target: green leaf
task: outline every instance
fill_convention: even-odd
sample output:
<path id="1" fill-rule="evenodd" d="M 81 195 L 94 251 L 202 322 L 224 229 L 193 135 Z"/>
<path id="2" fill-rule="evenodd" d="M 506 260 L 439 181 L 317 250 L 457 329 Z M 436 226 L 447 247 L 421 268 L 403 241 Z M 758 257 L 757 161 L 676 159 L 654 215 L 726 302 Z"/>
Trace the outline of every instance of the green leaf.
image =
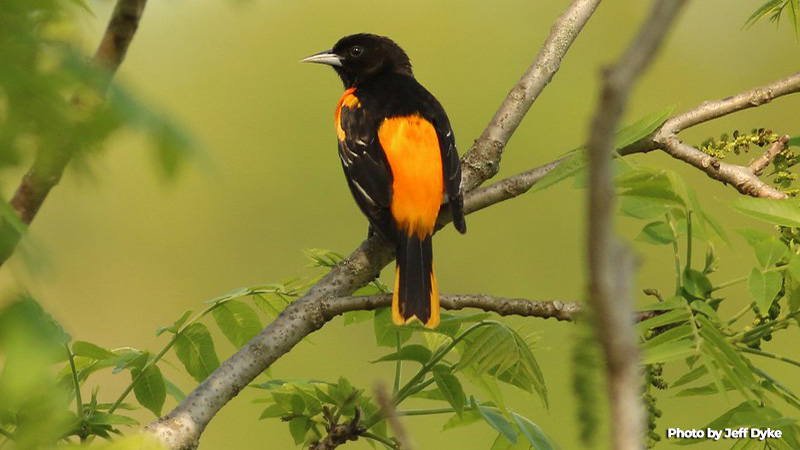
<path id="1" fill-rule="evenodd" d="M 705 385 L 696 387 L 688 388 L 681 390 L 675 394 L 675 397 L 689 397 L 696 396 L 713 395 L 719 393 L 718 388 L 714 383 L 710 383 Z M 729 390 L 733 388 L 731 386 Z"/>
<path id="2" fill-rule="evenodd" d="M 134 393 L 137 400 L 141 405 L 153 412 L 156 416 L 160 416 L 165 400 L 167 391 L 165 382 L 161 372 L 156 364 L 151 364 L 143 370 L 141 377 L 134 386 Z M 130 372 L 133 380 L 140 372 L 137 368 Z"/>
<path id="3" fill-rule="evenodd" d="M 753 268 L 748 278 L 748 289 L 755 302 L 762 314 L 766 314 L 770 306 L 781 288 L 782 277 L 779 273 L 769 272 L 763 272 L 757 268 Z"/>
<path id="4" fill-rule="evenodd" d="M 186 394 L 176 385 L 166 378 L 164 376 L 164 380 L 167 394 L 171 396 L 178 402 L 182 402 L 186 398 Z"/>
<path id="5" fill-rule="evenodd" d="M 588 158 L 585 150 L 580 149 L 573 152 L 569 155 L 536 183 L 535 183 L 529 192 L 535 192 L 543 190 L 575 175 L 586 168 L 588 164 Z"/>
<path id="6" fill-rule="evenodd" d="M 775 237 L 770 237 L 772 238 L 757 243 L 754 247 L 755 254 L 762 268 L 767 269 L 774 265 L 789 253 L 788 247 Z"/>
<path id="7" fill-rule="evenodd" d="M 769 0 L 763 4 L 749 17 L 745 23 L 745 27 L 750 27 L 765 16 L 781 5 L 785 0 Z"/>
<path id="8" fill-rule="evenodd" d="M 620 149 L 637 141 L 647 136 L 663 124 L 670 116 L 674 110 L 674 106 L 670 106 L 661 110 L 649 114 L 636 121 L 635 123 L 628 125 L 617 131 L 615 138 L 615 149 Z"/>
<path id="9" fill-rule="evenodd" d="M 432 375 L 437 386 L 446 400 L 451 405 L 458 415 L 462 415 L 466 398 L 462 386 L 457 377 L 453 376 L 448 367 L 437 365 L 432 369 Z"/>
<path id="10" fill-rule="evenodd" d="M 159 336 L 165 332 L 168 331 L 174 334 L 177 333 L 181 326 L 188 320 L 191 315 L 192 311 L 187 309 L 180 318 L 175 321 L 172 325 L 159 327 L 156 332 L 156 335 Z"/>
<path id="11" fill-rule="evenodd" d="M 675 323 L 686 321 L 690 315 L 688 311 L 684 309 L 674 309 L 645 320 L 637 324 L 637 329 L 641 332 L 654 328 Z"/>
<path id="12" fill-rule="evenodd" d="M 732 203 L 733 208 L 741 213 L 770 223 L 774 225 L 782 225 L 792 227 L 800 227 L 800 200 L 796 199 L 773 199 L 746 197 L 740 197 Z"/>
<path id="13" fill-rule="evenodd" d="M 539 426 L 528 419 L 516 413 L 512 413 L 512 417 L 517 424 L 521 432 L 532 446 L 537 450 L 553 450 L 555 447 Z"/>
<path id="14" fill-rule="evenodd" d="M 664 311 L 678 309 L 684 309 L 687 303 L 687 302 L 684 298 L 679 296 L 676 296 L 662 302 L 656 302 L 648 305 L 639 309 L 642 311 Z"/>
<path id="15" fill-rule="evenodd" d="M 256 312 L 248 305 L 236 300 L 231 300 L 217 306 L 212 312 L 214 318 L 217 324 L 223 333 L 236 348 L 241 348 L 248 342 L 261 332 L 262 326 Z"/>
<path id="16" fill-rule="evenodd" d="M 501 415 L 497 409 L 479 405 L 478 408 L 481 415 L 485 421 L 507 439 L 510 443 L 516 443 L 518 440 L 516 430 L 513 425 Z"/>
<path id="17" fill-rule="evenodd" d="M 462 341 L 464 346 L 461 357 L 454 370 L 460 370 L 465 367 L 472 367 L 478 375 L 486 372 L 499 380 L 519 387 L 525 391 L 538 393 L 543 402 L 547 405 L 547 392 L 541 370 L 530 348 L 523 338 L 512 329 L 498 322 L 487 322 L 479 329 L 475 330 Z"/>
<path id="18" fill-rule="evenodd" d="M 654 186 L 650 187 L 641 187 L 627 190 L 621 193 L 621 212 L 625 215 L 636 218 L 643 219 L 650 219 L 656 217 L 661 217 L 668 212 L 675 208 L 681 208 L 685 205 L 683 201 L 675 192 L 668 188 Z"/>
<path id="19" fill-rule="evenodd" d="M 106 349 L 85 341 L 75 341 L 72 345 L 72 353 L 77 356 L 87 357 L 96 360 L 102 360 L 117 357 L 114 353 Z"/>
<path id="20" fill-rule="evenodd" d="M 796 146 L 800 147 L 800 136 L 794 136 L 787 141 L 787 146 Z"/>
<path id="21" fill-rule="evenodd" d="M 403 346 L 400 351 L 386 355 L 372 362 L 395 361 L 399 360 L 410 361 L 415 361 L 424 364 L 430 360 L 431 356 L 431 351 L 424 346 L 416 344 Z"/>
<path id="22" fill-rule="evenodd" d="M 289 427 L 290 433 L 296 445 L 303 444 L 306 439 L 306 432 L 310 429 L 311 425 L 308 417 L 302 416 L 294 418 L 289 421 Z"/>
<path id="23" fill-rule="evenodd" d="M 797 254 L 792 254 L 788 265 L 788 269 L 791 274 L 796 280 L 800 280 L 800 256 L 796 255 Z"/>
<path id="24" fill-rule="evenodd" d="M 711 283 L 707 276 L 701 272 L 693 269 L 688 269 L 684 271 L 682 280 L 684 289 L 692 296 L 702 299 L 707 297 L 711 292 L 713 288 Z"/>
<path id="25" fill-rule="evenodd" d="M 799 279 L 792 273 L 791 273 L 784 277 L 784 284 L 788 301 L 789 311 L 791 313 L 797 312 L 800 308 L 800 282 L 796 281 Z"/>
<path id="26" fill-rule="evenodd" d="M 656 346 L 651 347 L 643 350 L 642 364 L 647 364 L 662 363 L 684 358 L 696 354 L 697 350 L 696 345 L 692 340 L 685 339 L 674 341 L 668 341 Z"/>
<path id="27" fill-rule="evenodd" d="M 380 308 L 375 311 L 373 323 L 376 342 L 378 346 L 391 347 L 396 347 L 397 343 L 397 333 L 399 333 L 401 344 L 409 340 L 412 336 L 412 332 L 407 326 L 399 327 L 393 324 L 389 308 Z"/>
<path id="28" fill-rule="evenodd" d="M 655 221 L 657 222 L 652 222 L 645 225 L 636 239 L 638 241 L 644 242 L 656 245 L 665 245 L 675 242 L 676 238 L 670 225 L 664 221 Z"/>
<path id="29" fill-rule="evenodd" d="M 730 366 L 736 369 L 738 375 L 750 385 L 755 382 L 750 368 L 746 361 L 734 347 L 727 341 L 725 337 L 715 325 L 702 315 L 697 315 L 696 320 L 701 326 L 699 331 L 701 336 L 713 345 L 715 349 L 722 353 L 726 358 Z"/>
<path id="30" fill-rule="evenodd" d="M 716 311 L 707 303 L 701 300 L 693 301 L 690 305 L 692 309 L 699 312 L 703 314 L 711 320 L 716 323 L 720 323 L 721 321 Z"/>
<path id="31" fill-rule="evenodd" d="M 96 412 L 87 418 L 87 422 L 94 425 L 116 425 L 135 426 L 139 425 L 139 422 L 132 418 L 116 414 L 112 414 L 99 412 Z"/>
<path id="32" fill-rule="evenodd" d="M 482 420 L 483 417 L 480 412 L 477 408 L 464 411 L 462 415 L 456 414 L 450 417 L 444 425 L 442 431 L 467 425 L 471 424 L 480 420 Z"/>
<path id="33" fill-rule="evenodd" d="M 288 412 L 284 410 L 281 406 L 276 403 L 271 405 L 264 409 L 259 417 L 259 421 L 266 418 L 277 418 L 287 416 Z"/>
<path id="34" fill-rule="evenodd" d="M 742 236 L 747 242 L 750 246 L 754 247 L 761 242 L 772 238 L 773 234 L 759 229 L 747 228 L 743 228 L 739 229 L 736 229 L 736 232 Z"/>
<path id="35" fill-rule="evenodd" d="M 662 332 L 650 339 L 646 340 L 642 346 L 642 350 L 647 350 L 671 341 L 677 341 L 692 336 L 694 332 L 693 324 L 687 323 L 682 325 L 676 326 L 668 330 Z"/>
<path id="36" fill-rule="evenodd" d="M 174 347 L 176 355 L 183 364 L 188 372 L 196 381 L 201 382 L 212 372 L 219 366 L 219 361 L 215 351 L 213 341 L 207 328 L 202 323 L 195 323 L 190 325 L 182 332 L 177 336 Z"/>
<path id="37" fill-rule="evenodd" d="M 501 434 L 498 434 L 489 450 L 530 450 L 531 448 L 530 444 L 525 440 L 519 438 L 519 435 L 517 438 L 517 442 L 513 443 L 509 442 L 505 436 Z"/>
<path id="38" fill-rule="evenodd" d="M 363 310 L 361 311 L 348 311 L 343 314 L 343 325 L 347 326 L 351 324 L 361 323 L 373 319 L 373 312 L 368 310 Z"/>
<path id="39" fill-rule="evenodd" d="M 703 365 L 701 365 L 680 377 L 679 379 L 669 385 L 673 388 L 686 384 L 687 384 L 700 378 L 708 373 L 708 369 Z"/>

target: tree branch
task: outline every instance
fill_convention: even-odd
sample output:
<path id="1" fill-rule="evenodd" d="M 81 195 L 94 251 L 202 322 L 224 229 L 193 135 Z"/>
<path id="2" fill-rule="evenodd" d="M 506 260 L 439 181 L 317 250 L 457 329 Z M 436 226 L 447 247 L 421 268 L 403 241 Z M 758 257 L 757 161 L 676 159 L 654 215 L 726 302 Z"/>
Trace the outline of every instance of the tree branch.
<path id="1" fill-rule="evenodd" d="M 574 321 L 581 310 L 580 302 L 554 300 L 550 301 L 535 301 L 519 298 L 506 298 L 482 294 L 440 294 L 440 305 L 444 308 L 450 310 L 460 310 L 466 308 L 475 308 L 490 312 L 494 312 L 502 316 L 513 315 L 542 318 L 553 318 L 560 321 Z M 346 297 L 324 300 L 321 303 L 322 314 L 326 321 L 346 312 L 362 310 L 371 310 L 391 306 L 392 294 L 381 294 L 377 295 Z"/>
<path id="2" fill-rule="evenodd" d="M 650 135 L 617 151 L 622 156 L 659 150 L 663 147 L 655 140 L 668 140 L 668 136 L 673 135 L 682 130 L 745 109 L 764 105 L 781 96 L 800 92 L 800 72 L 778 81 L 749 90 L 721 100 L 707 101 L 692 109 L 668 119 L 662 126 Z M 495 204 L 518 196 L 526 192 L 558 165 L 572 157 L 565 156 L 527 171 L 511 176 L 491 185 L 479 188 L 469 193 L 465 199 L 465 211 L 474 212 Z M 720 163 L 725 169 L 713 173 L 721 172 L 720 178 L 711 177 L 735 186 L 743 179 L 748 190 L 753 190 L 761 196 L 775 192 L 773 188 L 752 176 L 743 176 L 742 169 L 748 169 L 742 166 Z M 710 165 L 713 158 L 693 148 L 694 151 L 673 151 L 676 159 L 689 163 L 705 171 L 704 165 Z"/>
<path id="3" fill-rule="evenodd" d="M 662 142 L 663 150 L 670 155 L 687 163 L 705 172 L 708 176 L 725 184 L 730 184 L 741 193 L 749 196 L 758 197 L 782 199 L 787 197 L 787 195 L 766 183 L 757 176 L 752 168 L 723 162 L 693 147 L 682 142 L 674 135 L 668 135 Z M 779 151 L 784 147 L 780 140 L 777 147 Z M 764 164 L 769 164 L 769 159 Z M 774 143 L 771 148 L 775 147 Z"/>
<path id="4" fill-rule="evenodd" d="M 325 322 L 321 307 L 323 300 L 349 295 L 375 277 L 394 258 L 394 249 L 376 236 L 363 242 L 355 251 L 336 266 L 301 298 L 289 305 L 286 310 L 250 342 L 228 359 L 169 414 L 147 426 L 146 430 L 155 435 L 171 449 L 196 449 L 200 435 L 213 416 L 247 384 L 300 341 L 303 337 L 320 328 Z M 559 68 L 560 61 L 601 0 L 574 0 L 557 21 L 534 63 L 508 95 L 483 134 L 462 160 L 462 186 L 467 193 L 496 173 L 503 148 L 533 102 Z"/>
<path id="5" fill-rule="evenodd" d="M 55 149 L 46 149 L 38 151 L 33 164 L 23 178 L 10 203 L 23 223 L 30 225 L 50 191 L 60 180 L 66 167 L 75 151 L 75 143 L 70 139 L 65 139 L 63 147 Z M 107 75 L 95 88 L 98 93 L 104 96 L 112 78 L 122 62 L 138 27 L 147 0 L 118 0 L 102 40 L 92 59 L 92 64 L 106 71 Z M 6 236 L 0 250 L 0 266 L 4 263 L 12 254 L 22 236 L 10 224 L 3 222 L 0 226 L 0 235 Z M 72 99 L 73 104 L 78 105 L 80 100 L 76 94 Z"/>
<path id="6" fill-rule="evenodd" d="M 589 281 L 589 304 L 592 310 L 595 332 L 605 356 L 609 401 L 611 409 L 611 435 L 613 449 L 641 449 L 645 432 L 644 410 L 642 403 L 642 385 L 636 336 L 632 319 L 630 293 L 633 263 L 628 251 L 614 238 L 613 224 L 615 192 L 611 164 L 615 133 L 635 82 L 653 58 L 685 1 L 681 0 L 659 0 L 655 4 L 648 18 L 620 60 L 604 73 L 604 84 L 599 105 L 595 114 L 587 146 L 589 161 L 589 187 L 587 191 L 589 207 L 587 226 Z"/>

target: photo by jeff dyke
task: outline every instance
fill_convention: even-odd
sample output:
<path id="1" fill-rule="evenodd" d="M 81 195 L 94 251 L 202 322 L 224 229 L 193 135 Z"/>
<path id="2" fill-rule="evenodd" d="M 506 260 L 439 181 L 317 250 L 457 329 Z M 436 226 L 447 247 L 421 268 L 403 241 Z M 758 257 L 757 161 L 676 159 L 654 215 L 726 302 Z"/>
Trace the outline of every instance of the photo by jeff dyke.
<path id="1" fill-rule="evenodd" d="M 667 439 L 709 439 L 713 440 L 726 439 L 755 439 L 763 441 L 769 439 L 778 439 L 782 437 L 782 431 L 769 428 L 755 428 L 742 427 L 738 428 L 733 428 L 715 429 L 711 428 L 699 429 L 691 429 L 667 428 Z"/>

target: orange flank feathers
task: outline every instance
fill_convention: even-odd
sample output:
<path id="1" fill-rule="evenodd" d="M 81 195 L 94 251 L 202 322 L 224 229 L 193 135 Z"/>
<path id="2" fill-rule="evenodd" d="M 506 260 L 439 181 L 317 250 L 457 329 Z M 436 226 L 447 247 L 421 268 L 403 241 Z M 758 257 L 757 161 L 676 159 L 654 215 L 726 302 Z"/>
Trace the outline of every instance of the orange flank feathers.
<path id="1" fill-rule="evenodd" d="M 407 235 L 415 234 L 421 239 L 432 234 L 444 194 L 441 155 L 436 131 L 431 123 L 417 115 L 385 119 L 378 131 L 378 137 L 392 171 L 393 181 L 393 195 L 391 205 L 391 213 L 396 222 Z"/>

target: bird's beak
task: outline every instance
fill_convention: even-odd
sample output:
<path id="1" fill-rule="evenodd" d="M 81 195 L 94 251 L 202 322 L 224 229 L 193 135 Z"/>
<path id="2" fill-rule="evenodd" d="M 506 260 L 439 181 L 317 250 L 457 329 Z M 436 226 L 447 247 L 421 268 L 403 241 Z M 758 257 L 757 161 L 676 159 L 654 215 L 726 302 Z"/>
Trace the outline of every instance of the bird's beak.
<path id="1" fill-rule="evenodd" d="M 323 64 L 340 67 L 342 66 L 342 62 L 341 57 L 332 52 L 332 50 L 328 50 L 312 55 L 301 60 L 300 62 L 316 63 Z"/>

